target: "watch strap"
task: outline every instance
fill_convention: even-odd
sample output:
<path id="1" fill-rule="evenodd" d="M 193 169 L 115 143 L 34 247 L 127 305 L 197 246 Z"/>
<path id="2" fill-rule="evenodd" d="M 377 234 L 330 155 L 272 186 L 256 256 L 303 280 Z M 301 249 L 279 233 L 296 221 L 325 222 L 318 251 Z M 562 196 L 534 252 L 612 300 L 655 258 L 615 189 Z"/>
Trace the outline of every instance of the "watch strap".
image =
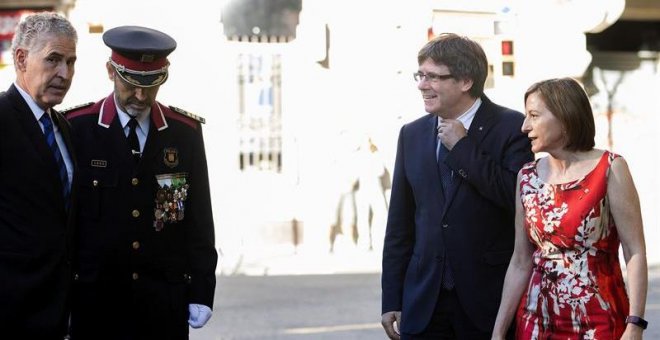
<path id="1" fill-rule="evenodd" d="M 646 329 L 648 325 L 648 322 L 642 318 L 637 316 L 636 316 L 631 315 L 626 317 L 626 323 L 631 323 L 636 325 L 642 328 L 642 329 Z"/>

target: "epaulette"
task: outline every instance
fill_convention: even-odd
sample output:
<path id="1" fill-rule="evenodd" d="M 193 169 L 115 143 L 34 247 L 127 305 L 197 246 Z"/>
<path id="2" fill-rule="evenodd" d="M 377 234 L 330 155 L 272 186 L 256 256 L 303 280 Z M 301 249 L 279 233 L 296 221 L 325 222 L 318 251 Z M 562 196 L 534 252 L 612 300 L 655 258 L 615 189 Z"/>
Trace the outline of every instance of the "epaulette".
<path id="1" fill-rule="evenodd" d="M 169 107 L 172 111 L 176 112 L 185 116 L 193 119 L 203 124 L 205 124 L 205 118 L 202 117 L 189 112 L 174 106 L 169 106 Z"/>
<path id="2" fill-rule="evenodd" d="M 65 116 L 74 111 L 84 108 L 88 107 L 94 104 L 94 102 L 90 102 L 86 103 L 69 107 L 63 110 L 59 111 L 61 114 Z"/>

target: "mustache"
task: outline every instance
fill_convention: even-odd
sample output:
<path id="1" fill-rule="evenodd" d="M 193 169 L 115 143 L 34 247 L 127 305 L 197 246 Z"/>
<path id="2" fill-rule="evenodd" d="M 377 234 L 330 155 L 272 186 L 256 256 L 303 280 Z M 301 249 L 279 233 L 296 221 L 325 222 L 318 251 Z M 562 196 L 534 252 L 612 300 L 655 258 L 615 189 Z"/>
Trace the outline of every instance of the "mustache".
<path id="1" fill-rule="evenodd" d="M 130 97 L 126 102 L 127 105 L 134 105 L 145 106 L 149 106 L 149 103 L 146 101 L 141 101 L 133 97 Z"/>

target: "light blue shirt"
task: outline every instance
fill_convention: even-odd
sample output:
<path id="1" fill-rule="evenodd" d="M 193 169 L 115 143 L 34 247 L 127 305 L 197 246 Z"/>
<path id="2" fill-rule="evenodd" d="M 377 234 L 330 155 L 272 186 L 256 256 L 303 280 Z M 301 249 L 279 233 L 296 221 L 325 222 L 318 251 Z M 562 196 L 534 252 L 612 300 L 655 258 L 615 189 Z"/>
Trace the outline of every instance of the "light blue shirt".
<path id="1" fill-rule="evenodd" d="M 150 126 L 149 113 L 145 114 L 141 114 L 134 118 L 138 121 L 138 125 L 136 128 L 136 132 L 138 139 L 140 147 L 140 152 L 143 152 Z M 119 120 L 124 132 L 127 137 L 130 130 L 128 123 L 131 117 L 129 114 L 121 110 L 115 99 L 115 104 L 118 115 Z"/>
<path id="2" fill-rule="evenodd" d="M 68 182 L 69 188 L 70 190 L 72 182 L 73 176 L 73 166 L 71 158 L 57 123 L 56 123 L 54 117 L 53 119 L 51 115 L 53 122 L 53 128 L 55 136 L 56 142 L 59 148 L 63 158 L 67 170 L 68 178 Z M 14 83 L 19 92 L 28 105 L 35 117 L 43 133 L 44 131 L 44 127 L 40 120 L 43 114 L 46 114 L 45 110 L 39 107 L 37 104 L 29 94 L 21 88 L 18 84 Z"/>

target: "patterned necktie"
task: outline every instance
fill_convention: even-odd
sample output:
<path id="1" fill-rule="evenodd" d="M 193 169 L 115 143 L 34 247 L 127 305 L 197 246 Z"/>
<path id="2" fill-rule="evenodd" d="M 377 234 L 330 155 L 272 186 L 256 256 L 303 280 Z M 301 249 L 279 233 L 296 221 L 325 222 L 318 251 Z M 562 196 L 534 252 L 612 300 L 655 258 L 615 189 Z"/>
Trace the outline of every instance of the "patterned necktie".
<path id="1" fill-rule="evenodd" d="M 136 131 L 136 128 L 138 124 L 137 120 L 131 117 L 128 123 L 129 128 L 129 132 L 127 137 L 128 143 L 132 153 L 135 164 L 139 162 L 141 154 L 139 142 Z"/>
<path id="2" fill-rule="evenodd" d="M 449 199 L 448 198 L 449 189 L 451 185 L 453 175 L 451 168 L 446 165 L 444 161 L 449 152 L 449 151 L 442 143 L 438 138 L 438 158 L 437 160 L 440 174 L 441 182 L 443 189 L 445 200 Z M 445 256 L 444 267 L 443 265 L 442 287 L 446 289 L 452 289 L 454 286 L 454 280 L 453 276 L 447 256 Z"/>
<path id="3" fill-rule="evenodd" d="M 448 190 L 451 185 L 453 174 L 451 168 L 446 165 L 444 161 L 450 151 L 444 146 L 440 140 L 438 140 L 438 155 L 437 159 L 440 175 L 442 187 L 446 197 L 449 191 Z"/>
<path id="4" fill-rule="evenodd" d="M 40 119 L 44 129 L 44 134 L 59 171 L 59 177 L 63 186 L 63 195 L 65 203 L 65 208 L 68 210 L 70 204 L 69 199 L 70 193 L 70 189 L 67 169 L 61 152 L 56 140 L 52 121 L 49 113 L 45 112 Z"/>

